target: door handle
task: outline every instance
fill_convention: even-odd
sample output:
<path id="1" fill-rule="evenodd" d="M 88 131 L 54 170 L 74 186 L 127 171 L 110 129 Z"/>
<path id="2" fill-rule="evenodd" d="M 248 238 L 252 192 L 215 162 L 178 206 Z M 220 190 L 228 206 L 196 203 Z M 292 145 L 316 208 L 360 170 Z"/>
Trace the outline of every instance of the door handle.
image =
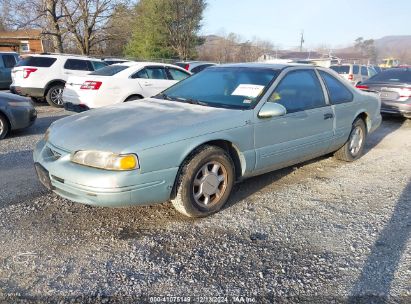
<path id="1" fill-rule="evenodd" d="M 145 86 L 152 86 L 152 84 L 150 83 L 144 83 Z"/>
<path id="2" fill-rule="evenodd" d="M 325 114 L 324 115 L 324 120 L 331 119 L 335 116 L 331 113 L 327 113 Z"/>

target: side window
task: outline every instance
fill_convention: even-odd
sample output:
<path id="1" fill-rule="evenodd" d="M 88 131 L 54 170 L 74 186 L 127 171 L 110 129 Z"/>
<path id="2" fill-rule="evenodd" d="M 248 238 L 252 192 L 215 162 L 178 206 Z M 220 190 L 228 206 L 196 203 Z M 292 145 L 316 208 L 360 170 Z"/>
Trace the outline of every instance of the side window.
<path id="1" fill-rule="evenodd" d="M 187 73 L 177 69 L 173 68 L 167 68 L 167 70 L 169 73 L 170 78 L 171 80 L 175 80 L 180 81 L 190 76 L 191 75 Z"/>
<path id="2" fill-rule="evenodd" d="M 136 78 L 155 79 L 164 79 L 164 80 L 168 79 L 165 69 L 162 67 L 147 67 L 132 75 L 132 78 Z"/>
<path id="3" fill-rule="evenodd" d="M 299 70 L 290 72 L 284 77 L 276 88 L 269 100 L 271 102 L 277 102 L 283 105 L 287 109 L 287 113 L 291 113 L 315 108 L 322 107 L 326 105 L 323 91 L 320 83 L 314 70 Z"/>
<path id="4" fill-rule="evenodd" d="M 2 55 L 4 64 L 5 69 L 6 68 L 13 68 L 16 64 L 16 60 L 14 56 L 13 55 L 9 55 L 5 54 L 7 55 Z"/>
<path id="5" fill-rule="evenodd" d="M 136 78 L 148 79 L 149 77 L 147 73 L 147 70 L 145 69 L 143 69 L 139 71 L 131 76 L 131 78 L 135 79 Z"/>
<path id="6" fill-rule="evenodd" d="M 368 71 L 366 66 L 361 66 L 361 75 L 364 76 L 368 76 Z"/>
<path id="7" fill-rule="evenodd" d="M 319 71 L 320 74 L 322 78 L 326 85 L 331 103 L 334 104 L 338 104 L 350 102 L 353 100 L 353 94 L 338 80 L 329 74 L 323 71 Z"/>
<path id="8" fill-rule="evenodd" d="M 359 66 L 357 65 L 353 65 L 353 74 L 359 74 Z"/>
<path id="9" fill-rule="evenodd" d="M 90 68 L 89 63 L 87 60 L 73 59 L 67 59 L 67 60 L 64 66 L 64 69 L 73 70 L 86 71 L 90 71 Z"/>
<path id="10" fill-rule="evenodd" d="M 162 67 L 148 67 L 146 68 L 147 74 L 149 79 L 168 79 L 167 75 L 166 74 L 165 69 Z"/>

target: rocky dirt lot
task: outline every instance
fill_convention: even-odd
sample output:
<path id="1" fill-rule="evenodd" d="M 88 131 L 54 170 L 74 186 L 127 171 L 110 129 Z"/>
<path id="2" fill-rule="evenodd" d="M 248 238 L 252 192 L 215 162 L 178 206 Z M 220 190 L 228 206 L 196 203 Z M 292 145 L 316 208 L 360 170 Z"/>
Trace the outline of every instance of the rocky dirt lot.
<path id="1" fill-rule="evenodd" d="M 210 303 L 311 302 L 411 303 L 411 120 L 385 117 L 382 126 L 367 139 L 366 155 L 352 164 L 337 161 L 330 155 L 307 163 L 247 180 L 237 185 L 227 207 L 216 215 L 203 219 L 189 219 L 177 213 L 169 203 L 154 206 L 117 209 L 98 208 L 72 203 L 42 189 L 35 176 L 31 157 L 32 149 L 51 122 L 68 113 L 41 105 L 37 124 L 30 129 L 16 133 L 0 143 L 0 302 L 111 303 L 178 302 L 185 301 Z"/>

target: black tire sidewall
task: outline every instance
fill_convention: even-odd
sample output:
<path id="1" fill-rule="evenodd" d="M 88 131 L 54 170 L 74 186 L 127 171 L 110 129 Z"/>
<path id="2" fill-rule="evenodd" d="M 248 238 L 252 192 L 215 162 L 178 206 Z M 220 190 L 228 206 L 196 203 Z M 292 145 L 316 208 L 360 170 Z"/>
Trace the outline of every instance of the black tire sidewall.
<path id="1" fill-rule="evenodd" d="M 0 140 L 5 138 L 7 135 L 9 131 L 9 127 L 7 119 L 5 118 L 3 114 L 0 113 L 0 119 L 2 122 L 4 127 L 3 130 L 0 134 Z"/>
<path id="2" fill-rule="evenodd" d="M 235 175 L 233 162 L 224 150 L 217 148 L 210 148 L 194 157 L 188 164 L 182 178 L 180 188 L 182 201 L 186 210 L 191 214 L 197 217 L 207 216 L 220 210 L 226 203 L 231 193 L 234 182 Z M 227 171 L 227 176 L 228 178 L 226 190 L 219 203 L 211 208 L 206 209 L 196 203 L 192 191 L 192 186 L 195 176 L 202 166 L 211 161 L 216 161 L 222 164 Z"/>
<path id="3" fill-rule="evenodd" d="M 51 106 L 58 108 L 62 108 L 64 105 L 65 104 L 59 105 L 54 103 L 51 99 L 51 92 L 56 89 L 60 88 L 64 90 L 64 85 L 58 84 L 59 85 L 54 85 L 47 91 L 46 98 L 47 103 Z"/>

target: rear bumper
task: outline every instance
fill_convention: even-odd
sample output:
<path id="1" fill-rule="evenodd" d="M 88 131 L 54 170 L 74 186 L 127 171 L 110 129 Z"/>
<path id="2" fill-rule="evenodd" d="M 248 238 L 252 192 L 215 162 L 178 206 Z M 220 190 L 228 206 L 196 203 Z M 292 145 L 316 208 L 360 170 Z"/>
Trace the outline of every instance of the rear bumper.
<path id="1" fill-rule="evenodd" d="M 43 89 L 45 88 L 33 88 L 27 87 L 13 86 L 14 85 L 10 86 L 10 90 L 12 93 L 24 96 L 35 97 L 44 97 L 45 90 Z"/>
<path id="2" fill-rule="evenodd" d="M 86 111 L 90 109 L 88 106 L 81 104 L 74 104 L 70 102 L 65 102 L 64 105 L 64 109 L 70 111 L 79 113 L 82 112 Z"/>
<path id="3" fill-rule="evenodd" d="M 37 113 L 35 109 L 33 108 L 27 108 L 23 107 L 25 108 L 13 108 L 12 113 L 12 120 L 11 122 L 12 126 L 12 130 L 17 130 L 29 127 L 30 126 L 34 123 L 37 117 Z"/>
<path id="4" fill-rule="evenodd" d="M 409 117 L 411 117 L 411 104 L 397 103 L 399 102 L 392 102 L 382 101 L 381 106 L 381 113 L 391 114 Z"/>

